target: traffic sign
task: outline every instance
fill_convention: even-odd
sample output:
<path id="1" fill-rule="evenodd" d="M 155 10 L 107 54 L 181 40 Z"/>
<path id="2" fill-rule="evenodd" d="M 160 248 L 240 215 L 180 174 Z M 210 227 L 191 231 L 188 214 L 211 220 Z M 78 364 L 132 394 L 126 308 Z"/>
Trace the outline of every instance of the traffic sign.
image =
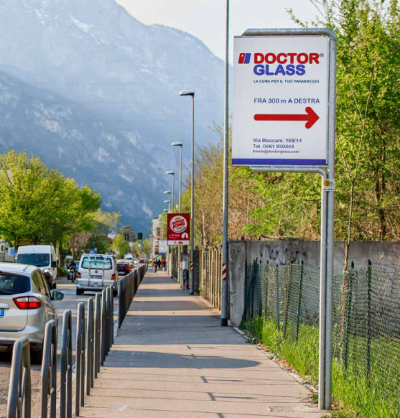
<path id="1" fill-rule="evenodd" d="M 315 166 L 322 167 L 327 165 L 328 139 L 329 39 L 323 36 L 244 36 L 235 38 L 234 52 L 233 133 L 232 165 L 267 166 Z"/>
<path id="2" fill-rule="evenodd" d="M 168 245 L 189 245 L 190 237 L 190 214 L 167 214 L 168 238 Z"/>

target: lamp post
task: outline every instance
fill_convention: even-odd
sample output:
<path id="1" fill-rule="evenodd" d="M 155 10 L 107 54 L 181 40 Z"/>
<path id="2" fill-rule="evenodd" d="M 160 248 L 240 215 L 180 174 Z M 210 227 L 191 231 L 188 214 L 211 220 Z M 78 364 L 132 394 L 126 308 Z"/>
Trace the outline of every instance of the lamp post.
<path id="1" fill-rule="evenodd" d="M 174 195 L 175 197 L 175 192 L 174 179 L 175 175 L 174 171 L 168 171 L 167 170 L 166 175 L 171 175 L 172 177 L 172 203 L 171 208 L 172 206 L 172 213 L 174 213 L 175 209 L 175 200 Z M 173 253 L 168 244 L 168 275 L 169 273 L 172 277 L 172 267 L 174 263 L 173 260 Z M 167 229 L 167 244 L 168 242 L 168 227 Z"/>
<path id="2" fill-rule="evenodd" d="M 175 207 L 174 196 L 174 190 L 175 192 L 174 183 L 174 178 L 175 174 L 174 171 L 168 171 L 167 170 L 166 175 L 171 175 L 172 177 L 172 200 L 171 204 L 172 212 L 173 212 Z"/>
<path id="3" fill-rule="evenodd" d="M 170 200 L 165 200 L 164 203 L 168 203 L 168 213 L 171 209 L 171 204 Z"/>
<path id="4" fill-rule="evenodd" d="M 229 0 L 226 0 L 226 46 L 225 69 L 225 108 L 224 123 L 223 172 L 223 243 L 222 266 L 221 301 L 221 326 L 228 326 L 228 289 L 227 285 L 228 281 L 228 258 L 229 254 L 228 249 L 228 189 L 229 161 L 229 68 L 229 12 L 230 4 Z"/>
<path id="5" fill-rule="evenodd" d="M 181 148 L 180 149 L 180 156 L 179 177 L 179 181 L 178 206 L 178 212 L 181 213 L 182 187 L 182 150 L 183 144 L 180 142 L 174 142 L 173 141 L 172 146 Z M 178 246 L 178 263 L 180 263 L 181 259 L 181 246 Z M 178 268 L 178 282 L 181 283 L 181 279 L 180 268 Z"/>
<path id="6" fill-rule="evenodd" d="M 195 143 L 194 126 L 195 98 L 195 92 L 191 91 L 182 91 L 178 94 L 181 96 L 190 96 L 192 99 L 192 129 L 191 152 L 191 212 L 190 239 L 190 244 L 191 248 L 190 257 L 191 262 L 190 271 L 190 294 L 193 295 L 194 293 L 194 276 L 193 272 L 194 252 L 194 147 Z"/>

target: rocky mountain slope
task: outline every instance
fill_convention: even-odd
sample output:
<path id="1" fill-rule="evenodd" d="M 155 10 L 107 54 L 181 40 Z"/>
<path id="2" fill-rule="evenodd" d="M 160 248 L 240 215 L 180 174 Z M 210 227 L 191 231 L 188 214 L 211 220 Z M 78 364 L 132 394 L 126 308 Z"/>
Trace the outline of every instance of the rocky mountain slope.
<path id="1" fill-rule="evenodd" d="M 167 27 L 142 25 L 112 0 L 2 0 L 0 8 L 0 151 L 11 148 L 24 149 L 39 155 L 48 165 L 60 169 L 64 174 L 76 177 L 79 182 L 88 184 L 103 194 L 104 207 L 123 212 L 125 222 L 131 222 L 136 229 L 148 228 L 152 217 L 160 212 L 163 206 L 162 192 L 167 186 L 164 170 L 175 164 L 171 141 L 183 141 L 188 156 L 190 143 L 190 101 L 177 95 L 182 88 L 196 90 L 196 134 L 198 143 L 203 144 L 215 139 L 209 128 L 213 122 L 221 123 L 223 106 L 223 63 L 213 55 L 202 42 L 188 34 Z"/>

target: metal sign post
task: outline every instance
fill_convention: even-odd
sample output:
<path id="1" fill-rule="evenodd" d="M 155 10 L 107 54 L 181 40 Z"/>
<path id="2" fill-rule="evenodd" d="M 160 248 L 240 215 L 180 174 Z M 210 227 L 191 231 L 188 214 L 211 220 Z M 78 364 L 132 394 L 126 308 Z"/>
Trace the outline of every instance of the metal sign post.
<path id="1" fill-rule="evenodd" d="M 234 119 L 232 165 L 249 165 L 253 171 L 264 172 L 320 173 L 322 179 L 321 202 L 320 304 L 319 379 L 319 409 L 331 409 L 332 354 L 332 297 L 334 230 L 335 139 L 336 89 L 336 52 L 337 44 L 335 34 L 330 29 L 302 28 L 298 29 L 251 29 L 235 39 L 234 96 Z"/>

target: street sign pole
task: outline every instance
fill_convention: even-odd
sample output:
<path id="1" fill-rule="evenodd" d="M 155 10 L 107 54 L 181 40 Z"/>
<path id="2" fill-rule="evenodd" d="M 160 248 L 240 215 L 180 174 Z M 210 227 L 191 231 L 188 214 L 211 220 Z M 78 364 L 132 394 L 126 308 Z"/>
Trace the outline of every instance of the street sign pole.
<path id="1" fill-rule="evenodd" d="M 229 239 L 228 235 L 229 195 L 228 196 L 229 188 L 229 73 L 230 69 L 229 58 L 229 29 L 230 7 L 230 0 L 226 0 L 226 46 L 225 69 L 225 99 L 224 132 L 223 163 L 223 229 L 222 252 L 221 304 L 221 326 L 228 326 L 228 306 L 229 300 L 228 295 L 229 259 Z"/>
<path id="2" fill-rule="evenodd" d="M 244 32 L 243 37 L 294 37 L 298 36 L 307 37 L 319 37 L 323 36 L 329 38 L 328 94 L 327 99 L 328 110 L 327 119 L 327 130 L 325 136 L 327 137 L 326 162 L 323 166 L 328 170 L 318 166 L 317 160 L 310 160 L 316 163 L 308 165 L 301 160 L 287 160 L 286 166 L 281 160 L 278 165 L 274 165 L 271 158 L 271 165 L 249 165 L 253 171 L 262 172 L 278 172 L 311 173 L 320 174 L 322 179 L 321 196 L 321 243 L 320 266 L 320 278 L 319 359 L 319 399 L 318 403 L 319 409 L 331 409 L 332 355 L 332 315 L 333 301 L 332 296 L 333 274 L 334 226 L 334 195 L 335 173 L 335 126 L 336 104 L 336 59 L 337 43 L 335 33 L 329 29 L 307 28 L 300 29 L 251 29 Z M 288 115 L 284 117 L 268 113 L 261 117 L 254 117 L 254 121 L 291 121 L 306 120 L 305 115 Z M 248 61 L 247 54 L 241 54 L 243 63 Z M 307 120 L 306 129 L 310 129 L 313 125 Z M 267 66 L 268 75 L 273 74 Z"/>

